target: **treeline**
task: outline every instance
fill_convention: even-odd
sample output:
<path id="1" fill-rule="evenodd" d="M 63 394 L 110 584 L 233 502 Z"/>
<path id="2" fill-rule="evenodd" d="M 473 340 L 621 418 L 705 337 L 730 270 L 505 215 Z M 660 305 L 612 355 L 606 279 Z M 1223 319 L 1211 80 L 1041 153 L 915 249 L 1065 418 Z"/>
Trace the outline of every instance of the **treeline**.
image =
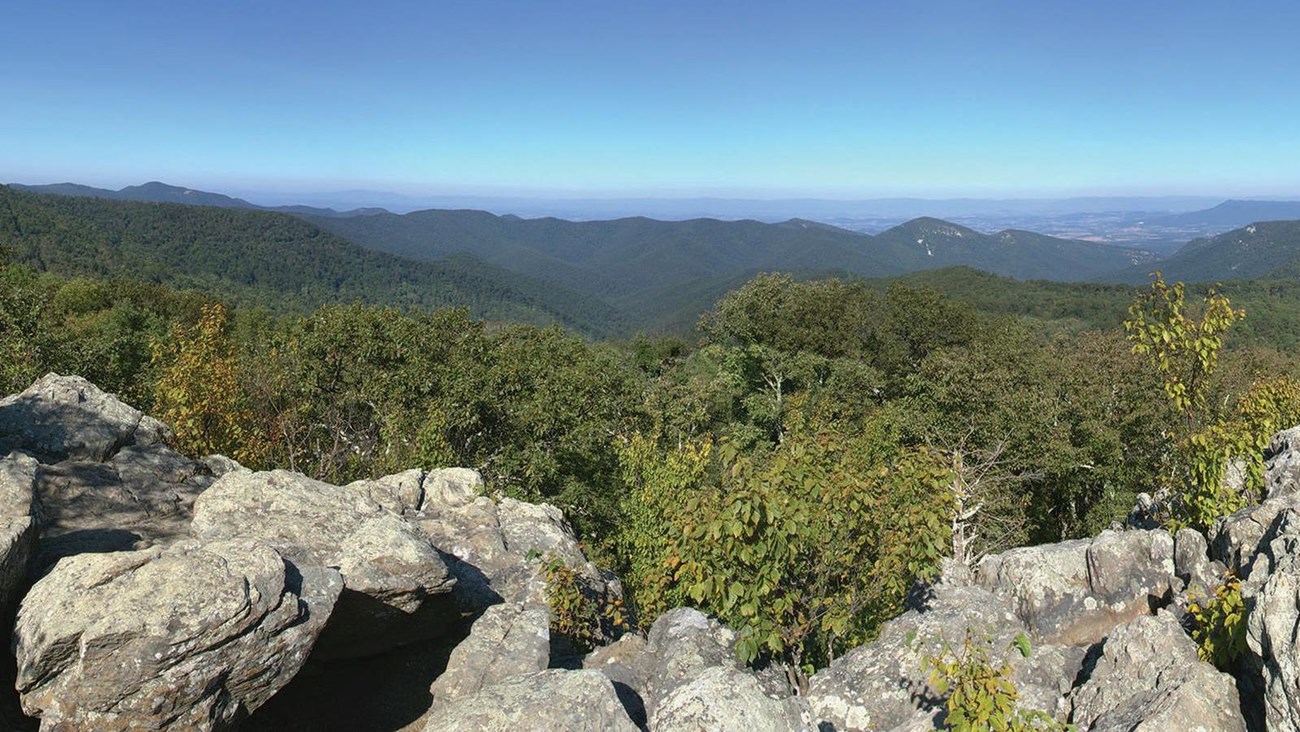
<path id="1" fill-rule="evenodd" d="M 1223 494 L 1225 463 L 1257 448 L 1260 435 L 1300 416 L 1300 388 L 1286 378 L 1298 365 L 1291 354 L 1244 339 L 1220 356 L 1223 335 L 1239 328 L 1219 304 L 1169 289 L 1147 291 L 1121 326 L 1046 334 L 1040 322 L 982 311 L 925 286 L 760 276 L 724 297 L 701 321 L 697 339 L 638 337 L 624 342 L 590 342 L 552 326 L 487 326 L 463 310 L 405 310 L 367 305 L 327 305 L 303 316 L 221 305 L 163 287 L 41 275 L 12 265 L 0 272 L 0 392 L 20 390 L 46 370 L 79 373 L 175 425 L 182 450 L 230 454 L 253 468 L 287 467 L 337 484 L 412 467 L 468 466 L 482 471 L 492 490 L 562 506 L 599 562 L 621 573 L 642 623 L 676 603 L 701 606 L 741 630 L 743 655 L 785 663 L 796 678 L 866 639 L 898 611 L 913 581 L 933 573 L 944 556 L 968 563 L 1009 546 L 1089 535 L 1124 519 L 1138 492 L 1154 492 L 1170 525 L 1198 525 L 1252 497 L 1253 483 Z"/>

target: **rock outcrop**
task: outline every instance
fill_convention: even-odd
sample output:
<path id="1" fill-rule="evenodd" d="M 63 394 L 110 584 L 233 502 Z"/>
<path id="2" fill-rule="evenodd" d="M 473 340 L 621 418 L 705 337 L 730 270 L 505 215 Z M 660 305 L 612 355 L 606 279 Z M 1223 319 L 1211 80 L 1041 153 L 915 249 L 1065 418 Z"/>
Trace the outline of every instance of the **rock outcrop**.
<path id="1" fill-rule="evenodd" d="M 19 593 L 26 579 L 30 559 L 35 547 L 37 536 L 35 485 L 39 465 L 35 459 L 23 453 L 13 452 L 0 459 L 0 618 L 8 618 L 17 604 Z"/>
<path id="2" fill-rule="evenodd" d="M 468 469 L 419 470 L 336 486 L 284 471 L 254 472 L 221 455 L 193 461 L 167 448 L 168 428 L 78 378 L 51 374 L 0 403 L 0 604 L 19 608 L 13 637 L 22 707 L 46 730 L 187 730 L 320 728 L 339 722 L 322 701 L 351 709 L 370 701 L 352 696 L 344 671 L 381 672 L 371 691 L 406 673 L 388 703 L 396 716 L 346 715 L 352 726 L 414 730 L 487 729 L 592 730 L 927 730 L 943 724 L 944 696 L 929 685 L 927 658 L 968 641 L 987 645 L 993 664 L 1006 664 L 1020 703 L 1087 731 L 1300 729 L 1300 427 L 1278 434 L 1266 453 L 1265 501 L 1218 521 L 1209 534 L 1148 528 L 1104 532 L 1095 538 L 1012 550 L 985 558 L 974 570 L 950 564 L 937 582 L 912 594 L 905 613 L 884 625 L 875 641 L 844 653 L 796 694 L 777 668 L 750 668 L 735 657 L 736 632 L 697 610 L 678 608 L 661 615 L 645 636 L 629 634 L 577 660 L 551 637 L 545 565 L 561 562 L 597 602 L 621 596 L 619 581 L 591 563 L 559 509 L 488 495 L 479 474 Z M 1226 675 L 1199 659 L 1182 615 L 1191 599 L 1208 596 L 1230 570 L 1240 574 L 1247 613 L 1247 654 Z M 336 684 L 314 695 L 294 692 L 328 677 Z"/>
<path id="3" fill-rule="evenodd" d="M 598 600 L 620 598 L 623 590 L 615 578 L 602 572 L 587 559 L 574 532 L 559 509 L 547 504 L 531 504 L 506 497 L 496 501 L 482 495 L 482 478 L 475 472 L 461 468 L 430 472 L 424 479 L 423 503 L 409 518 L 422 528 L 433 544 L 450 556 L 449 566 L 458 583 L 455 596 L 463 612 L 476 613 L 498 602 L 539 605 L 547 604 L 543 562 L 557 559 L 573 572 L 587 593 Z"/>
<path id="4" fill-rule="evenodd" d="M 654 623 L 645 641 L 630 635 L 611 645 L 585 657 L 583 667 L 601 672 L 613 682 L 633 720 L 652 729 L 762 729 L 796 730 L 810 726 L 812 714 L 803 700 L 794 698 L 786 683 L 777 673 L 759 674 L 745 668 L 735 657 L 736 635 L 730 628 L 694 609 L 678 608 L 665 613 Z"/>
<path id="5" fill-rule="evenodd" d="M 1188 732 L 1245 732 L 1246 728 L 1233 678 L 1200 661 L 1194 644 L 1171 613 L 1161 612 L 1154 616 L 1141 617 L 1112 631 L 1101 647 L 1101 653 L 1087 679 L 1071 696 L 1072 712 L 1071 721 L 1080 729 L 1096 732 L 1162 732 L 1166 730 L 1184 730 Z"/>
<path id="6" fill-rule="evenodd" d="M 445 670 L 434 682 L 430 690 L 436 705 L 474 694 L 486 687 L 510 678 L 540 671 L 548 667 L 550 659 L 549 613 L 545 607 L 502 604 L 490 608 L 474 622 L 469 635 L 452 653 Z"/>
<path id="7" fill-rule="evenodd" d="M 1264 498 L 1273 498 L 1300 492 L 1300 425 L 1278 433 L 1272 437 L 1264 455 L 1265 459 Z"/>
<path id="8" fill-rule="evenodd" d="M 194 536 L 204 540 L 252 538 L 270 545 L 300 567 L 336 567 L 344 580 L 344 591 L 317 649 L 321 658 L 364 655 L 445 632 L 457 618 L 437 601 L 451 591 L 454 581 L 437 551 L 418 528 L 356 491 L 324 483 L 285 471 L 260 472 L 236 471 L 223 476 L 196 500 L 191 530 Z"/>
<path id="9" fill-rule="evenodd" d="M 301 669 L 341 590 L 344 583 L 334 570 L 296 567 L 271 548 L 250 540 L 211 542 L 181 542 L 167 549 L 80 555 L 64 559 L 31 589 L 21 604 L 14 640 L 18 664 L 17 685 L 24 709 L 40 717 L 43 730 L 228 729 L 266 701 Z"/>
<path id="10" fill-rule="evenodd" d="M 649 728 L 661 732 L 693 732 L 699 730 L 734 730 L 738 732 L 795 732 L 812 729 L 811 714 L 806 714 L 797 699 L 776 700 L 767 696 L 755 677 L 730 666 L 711 666 L 694 675 L 658 700 L 649 721 Z"/>
<path id="11" fill-rule="evenodd" d="M 1267 572 L 1262 568 L 1252 573 L 1243 590 L 1243 597 L 1253 608 L 1248 617 L 1247 638 L 1253 668 L 1258 674 L 1263 687 L 1264 717 L 1270 729 L 1300 729 L 1300 637 L 1296 636 L 1300 623 L 1300 509 L 1289 508 L 1279 516 L 1267 553 L 1256 560 L 1256 566 L 1265 565 Z"/>
<path id="12" fill-rule="evenodd" d="M 511 678 L 440 707 L 437 714 L 431 715 L 422 732 L 461 732 L 465 730 L 533 730 L 537 732 L 636 732 L 637 728 L 628 717 L 608 679 L 595 671 L 572 671 L 553 669 Z"/>
<path id="13" fill-rule="evenodd" d="M 961 581 L 960 572 L 949 570 L 950 579 L 932 586 L 916 607 L 884 625 L 876 641 L 851 651 L 811 677 L 807 697 L 817 718 L 838 730 L 931 729 L 942 712 L 942 696 L 930 686 L 924 658 L 939 653 L 944 645 L 960 649 L 969 627 L 977 642 L 987 642 L 996 661 L 1005 661 L 1013 666 L 1013 679 L 1025 704 L 1064 719 L 1068 713 L 1066 696 L 1086 654 L 1083 648 L 1036 643 L 1028 660 L 1013 648 L 1018 635 L 1029 633 L 1010 599 Z"/>
<path id="14" fill-rule="evenodd" d="M 979 584 L 1011 602 L 1017 614 L 1039 641 L 1075 645 L 1097 642 L 1115 625 L 1151 612 L 1154 605 L 1167 603 L 1181 586 L 1174 565 L 1174 540 L 1165 530 L 1106 531 L 1092 539 L 1065 542 L 1047 546 L 1019 548 L 985 558 L 976 570 Z"/>
<path id="15" fill-rule="evenodd" d="M 38 380 L 23 392 L 0 399 L 0 453 L 21 448 L 51 462 L 66 460 L 102 462 L 125 446 L 157 444 L 165 440 L 170 432 L 162 423 L 121 402 L 81 377 L 50 373 Z"/>
<path id="16" fill-rule="evenodd" d="M 36 563 L 39 574 L 63 557 L 89 552 L 123 551 L 169 544 L 188 535 L 194 499 L 215 481 L 209 466 L 189 459 L 162 445 L 156 444 L 124 446 L 104 462 L 71 460 L 40 466 L 36 487 L 42 511 L 42 539 Z"/>

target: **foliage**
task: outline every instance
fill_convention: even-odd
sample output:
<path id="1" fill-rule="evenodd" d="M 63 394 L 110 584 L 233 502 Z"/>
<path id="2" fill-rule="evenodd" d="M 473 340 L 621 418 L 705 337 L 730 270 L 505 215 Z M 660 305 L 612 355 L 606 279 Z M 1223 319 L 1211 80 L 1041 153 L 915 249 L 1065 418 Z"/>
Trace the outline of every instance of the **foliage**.
<path id="1" fill-rule="evenodd" d="M 1285 375 L 1256 381 L 1231 409 L 1224 405 L 1211 406 L 1206 399 L 1219 358 L 1225 331 L 1246 314 L 1233 308 L 1226 297 L 1211 290 L 1205 297 L 1199 314 L 1189 312 L 1182 283 L 1167 285 L 1157 272 L 1150 291 L 1133 302 L 1125 325 L 1135 353 L 1145 355 L 1163 380 L 1164 390 L 1185 421 L 1185 430 L 1178 442 L 1170 479 L 1174 499 L 1170 519 L 1171 527 L 1190 526 L 1206 532 L 1216 519 L 1260 498 L 1264 468 L 1262 455 L 1273 432 L 1300 419 L 1300 383 Z"/>
<path id="2" fill-rule="evenodd" d="M 582 583 L 576 572 L 568 567 L 560 557 L 548 556 L 542 560 L 542 572 L 547 584 L 547 598 L 551 613 L 551 632 L 555 636 L 567 639 L 579 652 L 585 652 L 610 640 L 628 629 L 630 625 L 621 599 L 607 600 L 598 598 Z"/>
<path id="3" fill-rule="evenodd" d="M 945 725 L 956 732 L 982 732 L 988 730 L 1000 732 L 1028 732 L 1038 730 L 1070 730 L 1074 728 L 1056 720 L 1043 711 L 1023 709 L 1018 702 L 1018 691 L 1010 676 L 1013 668 L 1006 662 L 996 663 L 990 659 L 991 641 L 977 638 L 968 627 L 961 647 L 956 649 L 945 643 L 938 654 L 924 656 L 922 669 L 930 671 L 930 685 L 941 695 L 945 695 Z M 1016 649 L 1026 658 L 1032 653 L 1028 638 L 1021 633 L 1007 650 Z"/>
<path id="4" fill-rule="evenodd" d="M 159 369 L 154 402 L 157 416 L 174 429 L 176 447 L 189 455 L 200 456 L 216 453 L 243 456 L 243 430 L 247 417 L 241 403 L 241 394 L 230 343 L 227 336 L 227 310 L 222 304 L 212 304 L 204 307 L 198 323 L 190 328 L 175 326 L 170 342 L 154 342 L 153 362 Z"/>
<path id="5" fill-rule="evenodd" d="M 1230 575 L 1204 602 L 1195 601 L 1188 606 L 1187 612 L 1192 622 L 1191 634 L 1198 646 L 1198 654 L 1201 659 L 1214 665 L 1222 671 L 1228 671 L 1235 661 L 1246 653 L 1247 610 L 1243 598 L 1240 578 Z"/>
<path id="6" fill-rule="evenodd" d="M 673 542 L 667 561 L 673 580 L 696 605 L 719 617 L 739 631 L 738 653 L 746 662 L 765 655 L 787 664 L 796 677 L 833 659 L 836 653 L 870 639 L 881 621 L 895 615 L 914 580 L 933 575 L 950 541 L 945 486 L 949 473 L 940 458 L 927 450 L 908 450 L 888 461 L 868 435 L 848 435 L 833 425 L 797 421 L 780 446 L 760 457 L 743 454 L 734 443 L 722 443 L 717 453 L 724 470 L 721 485 L 700 490 L 681 501 L 678 514 L 671 520 Z"/>
<path id="7" fill-rule="evenodd" d="M 1129 318 L 1123 323 L 1136 353 L 1145 355 L 1163 378 L 1165 392 L 1185 418 L 1190 429 L 1202 421 L 1207 407 L 1205 397 L 1210 379 L 1216 369 L 1225 331 L 1245 315 L 1245 311 L 1233 309 L 1226 297 L 1211 289 L 1204 297 L 1199 312 L 1193 312 L 1186 302 L 1183 282 L 1167 285 L 1156 271 L 1149 291 L 1139 296 L 1129 308 Z"/>
<path id="8" fill-rule="evenodd" d="M 618 451 L 622 482 L 626 492 L 620 506 L 622 522 L 616 538 L 618 560 L 624 570 L 622 575 L 639 622 L 647 627 L 662 613 L 683 603 L 686 598 L 680 587 L 672 583 L 669 568 L 674 542 L 665 529 L 678 519 L 681 504 L 703 488 L 712 455 L 712 440 L 706 437 L 661 448 L 658 440 L 638 432 L 620 442 Z"/>
<path id="9" fill-rule="evenodd" d="M 0 267 L 0 393 L 7 394 L 23 389 L 39 375 L 39 365 L 42 360 L 42 332 L 39 326 L 48 307 L 48 299 L 34 287 L 31 276 L 13 267 Z"/>

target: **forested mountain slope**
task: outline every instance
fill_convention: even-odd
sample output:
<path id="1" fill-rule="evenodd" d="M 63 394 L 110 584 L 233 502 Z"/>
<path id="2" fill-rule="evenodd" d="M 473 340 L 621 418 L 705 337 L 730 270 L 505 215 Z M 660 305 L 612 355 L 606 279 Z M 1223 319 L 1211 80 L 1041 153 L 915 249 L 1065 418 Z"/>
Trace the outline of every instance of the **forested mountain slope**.
<path id="1" fill-rule="evenodd" d="M 97 198 L 113 200 L 161 203 L 171 203 L 257 210 L 280 211 L 291 213 L 316 215 L 330 217 L 387 213 L 383 208 L 366 208 L 344 211 L 303 205 L 283 206 L 263 206 L 223 194 L 198 190 L 152 181 L 140 185 L 128 186 L 118 190 L 105 189 L 72 183 L 36 185 L 9 184 L 14 189 L 40 194 Z"/>
<path id="2" fill-rule="evenodd" d="M 1148 252 L 1014 231 L 988 235 L 935 219 L 916 219 L 875 237 L 797 218 L 780 224 L 708 219 L 661 221 L 643 218 L 574 222 L 551 218 L 527 219 L 467 210 L 426 210 L 403 215 L 389 214 L 344 218 L 306 217 L 313 223 L 364 246 L 412 258 L 435 258 L 466 251 L 508 268 L 606 297 L 628 297 L 670 286 L 721 278 L 730 282 L 739 273 L 757 271 L 841 271 L 870 276 L 884 276 L 954 265 L 967 265 L 1018 277 L 1081 280 L 1152 259 Z"/>
<path id="3" fill-rule="evenodd" d="M 277 310 L 310 308 L 326 302 L 360 302 L 415 307 L 469 306 L 480 318 L 538 323 L 556 322 L 596 337 L 621 329 L 616 311 L 594 298 L 533 280 L 463 254 L 435 261 L 415 262 L 363 248 L 288 214 L 213 207 L 116 201 L 93 198 L 39 195 L 0 186 L 0 243 L 15 261 L 62 275 L 122 277 L 208 291 L 241 302 L 264 305 Z"/>
<path id="4" fill-rule="evenodd" d="M 1266 221 L 1251 224 L 1216 236 L 1193 240 L 1171 256 L 1156 265 L 1170 281 L 1204 282 L 1233 279 L 1286 278 L 1300 276 L 1300 221 Z M 1142 282 L 1152 266 L 1131 268 L 1113 276 L 1113 281 Z"/>

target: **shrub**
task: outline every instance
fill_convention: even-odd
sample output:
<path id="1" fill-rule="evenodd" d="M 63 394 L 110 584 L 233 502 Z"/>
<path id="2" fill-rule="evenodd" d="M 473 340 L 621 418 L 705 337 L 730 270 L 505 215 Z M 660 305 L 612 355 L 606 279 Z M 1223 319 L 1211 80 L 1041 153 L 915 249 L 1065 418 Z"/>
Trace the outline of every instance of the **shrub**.
<path id="1" fill-rule="evenodd" d="M 1018 702 L 1018 691 L 1010 676 L 1013 668 L 1007 662 L 995 663 L 990 659 L 991 643 L 987 638 L 977 639 L 971 629 L 967 628 L 962 647 L 955 649 L 945 643 L 937 654 L 924 656 L 923 670 L 929 670 L 931 686 L 941 695 L 945 695 L 946 727 L 957 732 L 1017 732 L 1069 730 L 1073 728 L 1056 720 L 1043 711 L 1021 708 Z M 1026 658 L 1032 654 L 1029 639 L 1022 633 L 1016 637 L 1009 648 L 1014 647 Z"/>
<path id="2" fill-rule="evenodd" d="M 1240 579 L 1229 574 L 1224 583 L 1202 602 L 1192 602 L 1187 611 L 1192 623 L 1191 636 L 1198 644 L 1198 654 L 1201 659 L 1214 665 L 1221 670 L 1227 671 L 1235 661 L 1245 653 L 1247 646 L 1246 641 L 1247 615 L 1242 594 Z"/>

